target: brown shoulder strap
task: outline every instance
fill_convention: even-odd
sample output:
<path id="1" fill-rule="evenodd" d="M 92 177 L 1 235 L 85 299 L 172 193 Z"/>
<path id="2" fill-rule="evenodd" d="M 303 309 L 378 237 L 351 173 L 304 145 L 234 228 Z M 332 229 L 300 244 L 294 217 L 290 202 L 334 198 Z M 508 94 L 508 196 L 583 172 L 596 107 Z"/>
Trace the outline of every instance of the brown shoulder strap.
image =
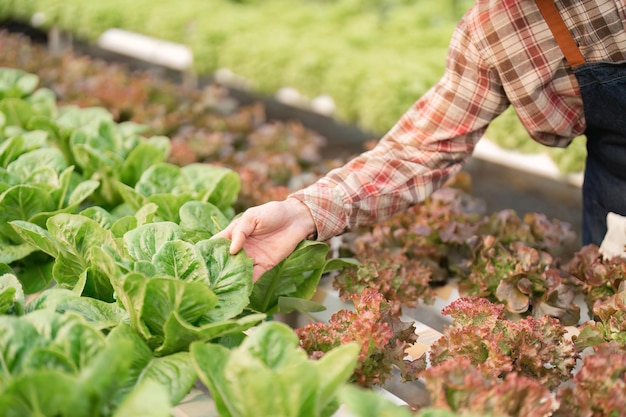
<path id="1" fill-rule="evenodd" d="M 553 0 L 536 0 L 536 3 L 555 38 L 568 63 L 571 67 L 575 67 L 584 64 L 585 60 L 559 12 Z"/>

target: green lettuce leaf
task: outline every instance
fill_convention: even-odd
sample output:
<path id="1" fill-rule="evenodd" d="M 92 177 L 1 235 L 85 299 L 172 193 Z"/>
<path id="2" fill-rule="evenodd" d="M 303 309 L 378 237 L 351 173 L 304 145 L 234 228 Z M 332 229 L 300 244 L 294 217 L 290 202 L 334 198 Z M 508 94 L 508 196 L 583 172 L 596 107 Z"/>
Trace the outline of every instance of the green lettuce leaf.
<path id="1" fill-rule="evenodd" d="M 254 329 L 241 345 L 231 350 L 217 344 L 193 343 L 189 349 L 201 380 L 206 385 L 215 401 L 216 407 L 221 416 L 234 417 L 250 417 L 259 415 L 313 417 L 321 416 L 327 411 L 327 407 L 335 402 L 338 390 L 350 377 L 356 364 L 359 347 L 353 343 L 342 345 L 318 361 L 311 360 L 298 344 L 298 338 L 290 327 L 281 322 L 265 322 Z"/>
<path id="2" fill-rule="evenodd" d="M 21 98 L 29 95 L 35 91 L 39 83 L 39 77 L 35 74 L 29 73 L 20 69 L 12 68 L 3 68 L 0 72 L 0 98 L 5 98 L 10 97 Z"/>
<path id="3" fill-rule="evenodd" d="M 21 184 L 9 188 L 0 195 L 0 233 L 8 240 L 18 244 L 23 242 L 20 237 L 8 222 L 17 220 L 28 221 L 34 216 L 42 212 L 52 211 L 56 209 L 56 205 L 51 196 L 49 190 L 39 185 Z"/>
<path id="4" fill-rule="evenodd" d="M 5 273 L 0 276 L 0 315 L 7 314 L 11 314 L 20 315 L 24 313 L 25 299 L 24 292 L 21 283 L 13 273 Z"/>
<path id="5" fill-rule="evenodd" d="M 0 361 L 2 368 L 0 375 L 0 416 L 27 416 L 90 417 L 117 415 L 124 416 L 124 410 L 142 408 L 152 409 L 150 405 L 142 405 L 135 403 L 141 398 L 155 397 L 155 404 L 171 412 L 169 397 L 179 400 L 188 392 L 196 376 L 188 351 L 166 358 L 155 358 L 143 340 L 126 325 L 114 328 L 108 337 L 78 314 L 71 312 L 61 314 L 48 309 L 31 311 L 20 317 L 4 317 L 0 322 Z M 172 388 L 173 392 L 168 392 L 167 387 Z"/>
<path id="6" fill-rule="evenodd" d="M 6 168 L 21 155 L 39 148 L 46 146 L 46 142 L 47 136 L 46 132 L 38 131 L 32 131 L 30 132 L 25 132 L 19 135 L 12 136 L 4 140 L 0 145 L 0 166 Z"/>
<path id="7" fill-rule="evenodd" d="M 127 251 L 134 260 L 152 262 L 154 255 L 160 250 L 162 246 L 168 242 L 181 239 L 183 235 L 183 231 L 176 223 L 168 222 L 159 222 L 155 223 L 148 223 L 128 232 L 123 237 Z"/>
<path id="8" fill-rule="evenodd" d="M 217 322 L 235 317 L 244 311 L 249 304 L 253 286 L 252 276 L 253 266 L 252 260 L 243 252 L 233 255 L 229 252 L 229 241 L 225 239 L 212 239 L 198 242 L 196 246 L 204 259 L 208 272 L 209 286 L 219 299 L 216 306 L 204 314 L 203 321 L 208 322 Z"/>
<path id="9" fill-rule="evenodd" d="M 279 311 L 279 298 L 284 297 L 294 297 L 306 299 L 310 299 L 316 291 L 318 284 L 326 265 L 326 258 L 329 248 L 327 244 L 319 242 L 303 241 L 298 246 L 288 257 L 271 270 L 266 272 L 255 284 L 251 297 L 250 308 L 256 311 L 268 314 L 273 314 Z"/>
<path id="10" fill-rule="evenodd" d="M 143 337 L 157 356 L 164 356 L 174 353 L 187 350 L 190 343 L 199 340 L 206 341 L 222 337 L 229 334 L 241 332 L 253 326 L 263 319 L 266 315 L 252 315 L 236 320 L 226 320 L 214 323 L 205 323 L 204 315 L 218 304 L 218 298 L 206 284 L 198 282 L 187 282 L 168 277 L 155 277 L 149 278 L 140 273 L 133 272 L 126 275 L 120 282 L 115 281 L 117 298 L 128 312 L 131 327 Z"/>
<path id="11" fill-rule="evenodd" d="M 211 203 L 224 212 L 235 203 L 241 187 L 240 178 L 236 172 L 228 168 L 205 164 L 196 163 L 187 165 L 182 168 L 182 172 L 189 182 L 191 186 L 196 192 L 199 200 Z"/>
<path id="12" fill-rule="evenodd" d="M 72 399 L 76 392 L 77 387 L 74 378 L 70 375 L 60 371 L 41 369 L 28 374 L 17 375 L 6 385 L 0 394 L 0 414 L 7 417 L 35 416 L 39 417 L 50 416 L 68 416 L 73 415 L 77 417 L 84 415 L 84 410 L 78 410 L 75 403 Z"/>
<path id="13" fill-rule="evenodd" d="M 179 280 L 191 282 L 200 282 L 206 285 L 209 281 L 209 272 L 199 249 L 191 243 L 180 240 L 174 240 L 164 243 L 154 255 L 152 261 L 157 274 L 170 276 Z"/>
<path id="14" fill-rule="evenodd" d="M 46 222 L 47 230 L 31 223 L 16 221 L 10 223 L 21 237 L 35 247 L 55 258 L 52 274 L 55 280 L 66 287 L 73 288 L 78 284 L 81 277 L 85 276 L 84 294 L 106 301 L 113 301 L 113 289 L 109 277 L 96 267 L 99 261 L 99 247 L 104 246 L 116 247 L 112 233 L 104 228 L 96 221 L 84 216 L 62 213 L 53 216 Z"/>
<path id="15" fill-rule="evenodd" d="M 216 206 L 207 202 L 191 201 L 184 204 L 180 209 L 179 215 L 180 217 L 180 227 L 184 230 L 186 239 L 194 242 L 198 242 L 202 240 L 208 239 L 225 228 L 228 224 L 229 220 L 221 210 Z"/>
<path id="16" fill-rule="evenodd" d="M 240 178 L 236 172 L 226 168 L 214 166 L 207 164 L 193 164 L 181 167 L 165 162 L 152 165 L 145 170 L 133 188 L 124 184 L 118 184 L 119 191 L 124 201 L 136 209 L 142 206 L 147 202 L 153 202 L 159 206 L 159 215 L 163 221 L 180 222 L 180 211 L 184 204 L 191 201 L 209 202 L 225 213 L 231 211 L 240 189 Z"/>
<path id="17" fill-rule="evenodd" d="M 116 327 L 126 318 L 126 311 L 114 303 L 109 303 L 96 299 L 88 297 L 83 297 L 71 290 L 59 288 L 52 288 L 43 292 L 27 305 L 26 312 L 31 312 L 39 310 L 48 310 L 63 313 L 70 311 L 77 313 L 87 320 L 91 325 L 100 330 L 109 329 Z"/>
<path id="18" fill-rule="evenodd" d="M 4 115 L 6 125 L 12 126 L 16 126 L 22 129 L 26 129 L 30 121 L 35 115 L 35 111 L 30 103 L 22 99 L 13 97 L 8 97 L 6 98 L 0 99 L 0 113 Z"/>
<path id="19" fill-rule="evenodd" d="M 168 392 L 166 388 L 156 382 L 147 380 L 140 383 L 121 403 L 113 415 L 113 417 L 145 416 L 156 417 L 170 417 L 172 414 L 171 403 L 168 399 Z"/>
<path id="20" fill-rule="evenodd" d="M 3 238 L 0 237 L 0 263 L 10 264 L 14 262 L 25 258 L 29 255 L 38 249 L 27 242 L 19 244 L 15 244 L 7 241 Z"/>
<path id="21" fill-rule="evenodd" d="M 169 138 L 161 136 L 154 136 L 140 143 L 129 152 L 122 164 L 119 177 L 120 181 L 132 187 L 138 182 L 144 172 L 151 166 L 165 161 L 170 152 L 170 142 Z"/>

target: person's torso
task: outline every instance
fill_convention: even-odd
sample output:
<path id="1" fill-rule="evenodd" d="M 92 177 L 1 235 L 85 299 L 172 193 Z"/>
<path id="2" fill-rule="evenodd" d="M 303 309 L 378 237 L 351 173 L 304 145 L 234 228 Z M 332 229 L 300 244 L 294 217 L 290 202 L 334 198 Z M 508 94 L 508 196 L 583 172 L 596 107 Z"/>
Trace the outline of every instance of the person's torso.
<path id="1" fill-rule="evenodd" d="M 583 133 L 585 129 L 585 120 L 582 101 L 576 79 L 547 25 L 533 0 L 478 0 L 465 17 L 465 22 L 470 35 L 484 60 L 496 71 L 509 100 L 524 124 L 536 140 L 551 146 L 565 146 L 574 137 Z M 587 62 L 626 62 L 626 0 L 555 0 L 556 6 Z"/>

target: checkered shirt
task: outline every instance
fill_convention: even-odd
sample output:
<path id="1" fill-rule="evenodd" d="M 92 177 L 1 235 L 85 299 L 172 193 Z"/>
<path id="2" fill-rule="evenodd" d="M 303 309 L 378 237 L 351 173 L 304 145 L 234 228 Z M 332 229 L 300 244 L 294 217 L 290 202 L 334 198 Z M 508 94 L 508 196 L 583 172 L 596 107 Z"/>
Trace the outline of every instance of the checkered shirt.
<path id="1" fill-rule="evenodd" d="M 491 121 L 511 105 L 533 139 L 547 146 L 565 147 L 586 129 L 583 108 L 576 79 L 533 0 L 477 0 L 456 27 L 450 43 L 445 71 L 440 81 L 415 102 L 372 150 L 365 152 L 340 168 L 333 170 L 314 184 L 291 195 L 305 203 L 311 209 L 317 228 L 318 240 L 322 241 L 360 226 L 383 220 L 425 199 L 451 176 L 462 169 Z M 587 62 L 626 61 L 626 0 L 556 0 L 556 4 Z"/>

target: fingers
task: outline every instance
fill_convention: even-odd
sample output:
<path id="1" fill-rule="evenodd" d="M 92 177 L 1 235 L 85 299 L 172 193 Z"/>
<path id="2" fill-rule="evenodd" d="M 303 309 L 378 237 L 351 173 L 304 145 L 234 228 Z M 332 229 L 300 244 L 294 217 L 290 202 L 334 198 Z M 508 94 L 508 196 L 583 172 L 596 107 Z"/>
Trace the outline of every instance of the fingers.
<path id="1" fill-rule="evenodd" d="M 211 236 L 211 239 L 222 238 L 231 239 L 231 228 L 230 226 Z"/>
<path id="2" fill-rule="evenodd" d="M 235 254 L 241 250 L 244 246 L 246 239 L 251 235 L 252 235 L 256 228 L 256 221 L 249 216 L 242 216 L 241 218 L 237 219 L 229 226 L 230 230 L 230 236 L 231 240 L 230 251 L 231 254 Z"/>
<path id="3" fill-rule="evenodd" d="M 233 255 L 240 251 L 243 247 L 246 240 L 252 233 L 255 229 L 256 225 L 253 221 L 247 221 L 241 217 L 235 219 L 223 230 L 212 236 L 212 238 L 225 238 L 231 240 L 231 243 L 229 249 L 230 254 Z M 266 272 L 271 268 L 255 263 L 253 267 L 253 282 L 257 282 L 265 272 Z"/>
<path id="4" fill-rule="evenodd" d="M 219 238 L 223 238 L 231 240 L 231 242 L 229 250 L 230 254 L 235 254 L 242 249 L 244 242 L 247 237 L 252 232 L 242 232 L 241 223 L 241 217 L 232 220 L 225 229 L 213 235 L 210 239 Z"/>
<path id="5" fill-rule="evenodd" d="M 225 238 L 230 240 L 232 236 L 232 231 L 237 221 L 239 220 L 240 216 L 236 216 L 224 229 L 214 234 L 211 238 Z"/>

